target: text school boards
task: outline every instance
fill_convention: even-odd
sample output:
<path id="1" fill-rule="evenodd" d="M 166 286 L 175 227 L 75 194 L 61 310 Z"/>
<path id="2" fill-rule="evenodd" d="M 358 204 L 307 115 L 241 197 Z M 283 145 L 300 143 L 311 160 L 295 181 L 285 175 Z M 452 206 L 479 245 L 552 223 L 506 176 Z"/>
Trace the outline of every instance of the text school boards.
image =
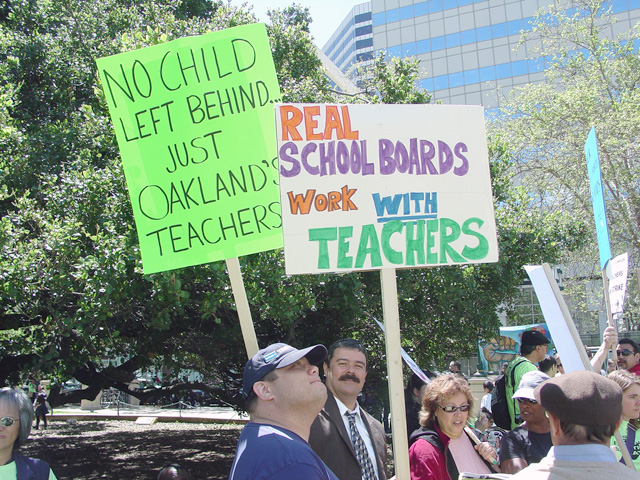
<path id="1" fill-rule="evenodd" d="M 423 105 L 360 105 L 282 104 L 275 107 L 278 146 L 280 189 L 286 270 L 288 274 L 340 272 L 386 268 L 401 268 L 470 263 L 497 262 L 498 253 L 483 110 L 480 106 Z"/>

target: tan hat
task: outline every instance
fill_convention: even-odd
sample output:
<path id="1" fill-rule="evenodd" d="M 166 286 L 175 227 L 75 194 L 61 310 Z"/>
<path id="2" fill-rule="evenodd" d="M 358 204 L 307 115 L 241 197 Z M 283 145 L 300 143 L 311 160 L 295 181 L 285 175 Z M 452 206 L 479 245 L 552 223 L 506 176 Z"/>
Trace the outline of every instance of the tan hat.
<path id="1" fill-rule="evenodd" d="M 622 413 L 622 390 L 615 382 L 594 372 L 583 370 L 568 373 L 548 380 L 537 387 L 534 391 L 535 398 L 545 409 L 559 419 L 576 425 L 593 426 L 604 426 L 616 424 L 620 421 Z"/>

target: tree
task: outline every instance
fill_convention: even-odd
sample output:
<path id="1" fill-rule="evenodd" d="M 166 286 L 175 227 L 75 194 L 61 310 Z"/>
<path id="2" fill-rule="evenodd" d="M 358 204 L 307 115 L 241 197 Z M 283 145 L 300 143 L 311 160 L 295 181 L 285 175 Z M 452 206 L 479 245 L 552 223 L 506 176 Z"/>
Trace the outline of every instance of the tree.
<path id="1" fill-rule="evenodd" d="M 202 388 L 233 404 L 239 405 L 240 378 L 246 358 L 233 297 L 223 261 L 150 275 L 142 275 L 139 247 L 119 154 L 103 94 L 97 82 L 95 59 L 103 56 L 254 21 L 251 12 L 208 0 L 134 2 L 119 0 L 89 3 L 78 0 L 9 1 L 6 16 L 0 17 L 0 137 L 0 173 L 4 188 L 0 193 L 0 384 L 16 383 L 32 374 L 54 379 L 50 401 L 53 406 L 96 396 L 101 389 L 113 386 L 125 390 L 137 371 L 155 366 L 168 368 L 175 380 L 184 368 L 202 373 L 202 383 L 179 382 L 163 389 L 130 392 L 143 400 L 185 389 Z M 400 301 L 405 346 L 425 365 L 473 351 L 477 338 L 497 332 L 496 307 L 507 300 L 522 277 L 521 265 L 538 260 L 552 261 L 580 241 L 579 228 L 549 229 L 549 225 L 566 219 L 538 213 L 521 217 L 527 206 L 512 190 L 501 166 L 508 161 L 497 147 L 494 176 L 502 258 L 499 264 L 399 271 Z M 374 273 L 286 277 L 281 249 L 243 257 L 241 263 L 254 323 L 260 345 L 282 340 L 297 346 L 330 342 L 347 335 L 364 339 L 372 355 L 369 388 L 383 390 L 385 372 L 382 334 L 370 321 L 381 316 L 379 275 Z M 268 30 L 283 96 L 288 101 L 336 101 L 322 72 L 308 33 L 309 13 L 299 7 L 272 12 Z M 386 101 L 428 101 L 428 94 L 415 90 L 412 62 L 393 64 L 386 75 L 404 70 L 403 85 L 380 74 L 376 88 Z M 90 388 L 86 390 L 60 394 L 61 382 L 73 376 Z"/>
<path id="2" fill-rule="evenodd" d="M 574 266 L 573 275 L 585 279 L 600 278 L 591 200 L 584 145 L 591 126 L 596 128 L 607 213 L 613 255 L 629 251 L 631 268 L 640 261 L 640 164 L 637 159 L 640 152 L 640 58 L 637 50 L 640 39 L 640 29 L 637 24 L 620 34 L 608 2 L 601 0 L 558 1 L 535 17 L 535 28 L 523 38 L 522 43 L 536 60 L 545 62 L 545 82 L 518 87 L 511 92 L 501 110 L 501 115 L 490 127 L 508 141 L 508 149 L 514 161 L 513 166 L 519 180 L 531 195 L 531 208 L 567 213 L 590 225 L 591 239 L 588 250 L 580 252 L 565 262 Z"/>

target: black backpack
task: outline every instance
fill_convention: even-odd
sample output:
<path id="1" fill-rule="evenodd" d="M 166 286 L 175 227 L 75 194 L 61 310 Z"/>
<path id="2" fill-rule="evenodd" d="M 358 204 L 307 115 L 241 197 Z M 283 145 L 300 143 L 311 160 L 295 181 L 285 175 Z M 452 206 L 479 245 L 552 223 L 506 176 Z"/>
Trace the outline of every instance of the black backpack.
<path id="1" fill-rule="evenodd" d="M 509 430 L 511 429 L 511 419 L 508 408 L 508 403 L 512 399 L 508 399 L 506 393 L 506 374 L 510 373 L 511 384 L 515 392 L 514 380 L 515 382 L 515 371 L 517 367 L 521 362 L 516 362 L 511 369 L 507 368 L 507 372 L 504 374 L 499 376 L 494 383 L 494 390 L 492 394 L 491 406 L 493 419 L 495 424 L 502 429 Z"/>

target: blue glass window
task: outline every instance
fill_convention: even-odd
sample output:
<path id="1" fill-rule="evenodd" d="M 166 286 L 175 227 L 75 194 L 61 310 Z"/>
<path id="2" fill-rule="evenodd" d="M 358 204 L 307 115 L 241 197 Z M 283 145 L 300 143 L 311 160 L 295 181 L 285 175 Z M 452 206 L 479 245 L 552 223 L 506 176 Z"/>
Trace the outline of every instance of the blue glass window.
<path id="1" fill-rule="evenodd" d="M 360 49 L 373 46 L 373 38 L 369 38 L 365 39 L 356 41 L 355 46 L 356 49 Z"/>
<path id="2" fill-rule="evenodd" d="M 434 83 L 432 78 L 427 78 L 419 81 L 419 83 L 420 87 L 428 91 L 433 91 L 433 87 Z"/>
<path id="3" fill-rule="evenodd" d="M 627 9 L 627 1 L 625 0 L 614 0 L 612 3 L 612 11 L 613 13 L 617 13 L 628 10 Z"/>
<path id="4" fill-rule="evenodd" d="M 418 16 L 427 15 L 428 13 L 428 8 L 426 0 L 425 2 L 422 2 L 414 4 L 414 13 L 416 17 Z"/>
<path id="5" fill-rule="evenodd" d="M 507 36 L 507 27 L 506 23 L 497 23 L 499 24 L 492 25 L 491 29 L 492 33 L 492 38 L 499 38 Z"/>
<path id="6" fill-rule="evenodd" d="M 464 72 L 464 81 L 466 85 L 473 84 L 481 82 L 480 81 L 479 69 L 472 69 L 472 70 L 468 70 Z"/>
<path id="7" fill-rule="evenodd" d="M 473 3 L 473 0 L 458 0 L 458 6 L 462 6 L 469 5 Z"/>
<path id="8" fill-rule="evenodd" d="M 399 20 L 399 9 L 395 8 L 397 9 L 392 9 L 387 11 L 386 13 L 386 17 L 387 23 L 395 22 Z"/>
<path id="9" fill-rule="evenodd" d="M 640 8 L 640 0 L 630 0 L 628 1 L 629 5 L 629 9 L 633 9 Z"/>
<path id="10" fill-rule="evenodd" d="M 507 23 L 507 26 L 508 34 L 511 35 L 519 34 L 524 27 L 522 18 L 518 20 L 514 20 Z"/>
<path id="11" fill-rule="evenodd" d="M 510 63 L 506 63 L 504 64 L 500 64 L 495 66 L 496 72 L 496 77 L 497 79 L 501 79 L 508 78 L 512 76 L 511 69 L 511 65 Z"/>
<path id="12" fill-rule="evenodd" d="M 480 78 L 482 82 L 490 81 L 495 80 L 495 70 L 493 66 L 488 66 L 490 67 L 486 67 L 480 68 Z"/>
<path id="13" fill-rule="evenodd" d="M 429 13 L 432 13 L 439 12 L 443 10 L 443 4 L 442 0 L 429 0 Z"/>
<path id="14" fill-rule="evenodd" d="M 434 77 L 434 91 L 440 90 L 448 88 L 448 76 L 446 75 L 442 75 L 440 76 Z"/>
<path id="15" fill-rule="evenodd" d="M 432 51 L 436 51 L 445 49 L 445 38 L 442 36 L 438 36 L 440 37 L 435 37 L 431 39 L 431 49 Z"/>
<path id="16" fill-rule="evenodd" d="M 402 45 L 403 56 L 415 56 L 416 54 L 416 46 L 415 42 L 410 42 Z"/>
<path id="17" fill-rule="evenodd" d="M 449 82 L 450 88 L 462 86 L 464 84 L 464 80 L 463 73 L 461 72 L 456 72 L 458 73 L 453 73 L 449 75 Z"/>
<path id="18" fill-rule="evenodd" d="M 486 27 L 481 27 L 476 29 L 476 34 L 477 40 L 478 42 L 492 39 L 491 34 L 491 27 L 489 26 L 484 26 Z"/>
<path id="19" fill-rule="evenodd" d="M 364 25 L 366 26 L 359 27 L 355 29 L 355 33 L 356 37 L 372 33 L 372 25 Z"/>
<path id="20" fill-rule="evenodd" d="M 520 61 L 516 61 L 512 63 L 512 68 L 513 76 L 526 75 L 528 72 L 527 60 L 522 60 Z"/>
<path id="21" fill-rule="evenodd" d="M 414 6 L 410 5 L 409 6 L 401 7 L 400 10 L 400 19 L 403 20 L 411 18 L 413 18 L 413 7 Z"/>
<path id="22" fill-rule="evenodd" d="M 372 19 L 372 24 L 375 26 L 384 25 L 385 23 L 385 12 L 381 12 L 379 13 L 373 14 Z"/>
<path id="23" fill-rule="evenodd" d="M 476 40 L 475 34 L 475 30 L 466 30 L 461 32 L 460 31 L 461 40 L 461 44 L 464 45 L 474 43 Z"/>
<path id="24" fill-rule="evenodd" d="M 389 58 L 390 57 L 401 57 L 402 55 L 402 48 L 399 44 L 399 46 L 390 47 L 387 49 Z"/>
<path id="25" fill-rule="evenodd" d="M 526 31 L 530 31 L 533 27 L 534 22 L 534 18 L 532 17 L 527 17 L 523 19 L 523 29 Z"/>
<path id="26" fill-rule="evenodd" d="M 416 42 L 416 49 L 418 54 L 426 53 L 430 52 L 430 41 L 427 39 Z"/>
<path id="27" fill-rule="evenodd" d="M 446 47 L 448 48 L 455 47 L 460 45 L 460 34 L 458 33 L 454 33 L 445 36 Z"/>
<path id="28" fill-rule="evenodd" d="M 540 58 L 534 58 L 536 59 L 531 59 L 527 60 L 528 66 L 528 70 L 530 73 L 534 73 L 542 71 L 544 68 L 544 61 Z"/>

